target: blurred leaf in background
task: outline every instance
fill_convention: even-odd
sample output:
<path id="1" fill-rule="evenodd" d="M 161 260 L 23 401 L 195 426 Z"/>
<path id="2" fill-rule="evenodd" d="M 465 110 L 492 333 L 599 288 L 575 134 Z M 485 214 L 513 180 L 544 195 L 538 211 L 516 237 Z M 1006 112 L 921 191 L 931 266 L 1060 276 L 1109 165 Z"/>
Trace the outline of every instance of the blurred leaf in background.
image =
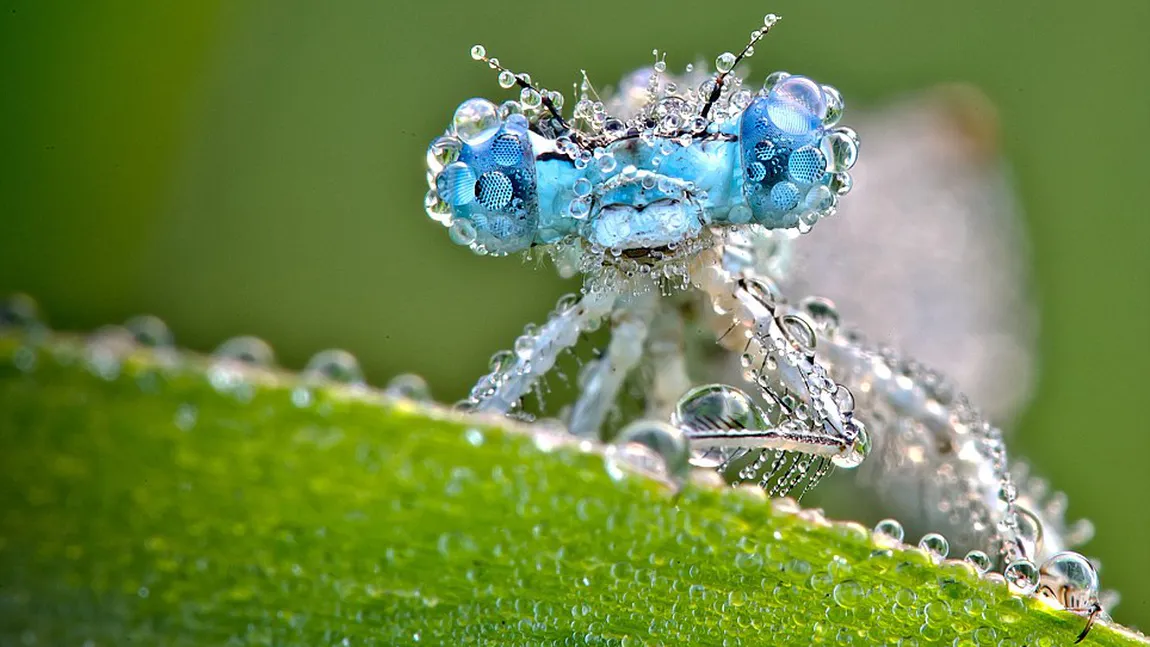
<path id="1" fill-rule="evenodd" d="M 589 0 L 578 4 L 437 2 L 431 3 L 340 2 L 48 3 L 5 0 L 0 25 L 0 293 L 18 289 L 36 295 L 56 327 L 86 329 L 148 311 L 168 320 L 181 345 L 207 350 L 236 333 L 258 334 L 273 343 L 283 364 L 298 367 L 317 349 L 339 345 L 357 354 L 376 384 L 397 372 L 421 372 L 441 400 L 454 400 L 481 371 L 492 351 L 507 346 L 524 323 L 542 318 L 559 294 L 578 287 L 516 260 L 479 258 L 449 243 L 445 232 L 423 215 L 425 145 L 445 126 L 454 106 L 467 96 L 502 96 L 490 71 L 469 60 L 466 50 L 478 41 L 503 60 L 560 89 L 583 67 L 602 85 L 649 61 L 652 47 L 666 49 L 671 69 L 738 47 L 768 9 L 786 17 L 753 60 L 753 80 L 776 68 L 802 72 L 838 86 L 852 106 L 947 81 L 968 81 L 984 89 L 1001 111 L 1003 142 L 1028 217 L 1041 322 L 1038 394 L 1013 443 L 1072 498 L 1071 516 L 1090 516 L 1099 530 L 1090 550 L 1105 562 L 1104 584 L 1125 594 L 1117 619 L 1150 627 L 1150 516 L 1134 502 L 1150 493 L 1149 446 L 1141 382 L 1150 362 L 1145 336 L 1150 330 L 1150 218 L 1139 191 L 1150 171 L 1141 122 L 1149 115 L 1150 3 L 1134 0 L 934 3 L 728 2 L 717 12 L 686 0 L 634 3 Z"/>

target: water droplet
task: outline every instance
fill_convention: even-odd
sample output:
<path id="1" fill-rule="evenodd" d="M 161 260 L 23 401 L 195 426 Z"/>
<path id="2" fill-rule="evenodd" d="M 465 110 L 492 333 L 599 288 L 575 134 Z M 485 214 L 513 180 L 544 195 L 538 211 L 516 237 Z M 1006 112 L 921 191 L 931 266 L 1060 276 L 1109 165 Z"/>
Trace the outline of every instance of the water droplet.
<path id="1" fill-rule="evenodd" d="M 972 565 L 980 575 L 986 573 L 992 566 L 992 560 L 985 552 L 978 550 L 971 550 L 964 556 L 964 561 Z"/>
<path id="2" fill-rule="evenodd" d="M 894 519 L 887 518 L 882 520 L 877 523 L 874 529 L 874 533 L 882 538 L 890 539 L 896 542 L 901 542 L 904 537 L 904 529 L 900 522 Z"/>
<path id="3" fill-rule="evenodd" d="M 227 340 L 214 351 L 213 356 L 217 359 L 237 362 L 253 366 L 266 368 L 274 365 L 274 352 L 270 345 L 261 339 L 253 336 L 239 336 Z"/>
<path id="4" fill-rule="evenodd" d="M 860 465 L 870 453 L 872 445 L 869 433 L 858 421 L 852 423 L 857 430 L 857 436 L 849 448 L 843 453 L 835 455 L 831 457 L 832 463 L 837 466 L 843 468 L 848 469 L 856 467 Z"/>
<path id="5" fill-rule="evenodd" d="M 477 231 L 473 223 L 469 220 L 461 218 L 453 221 L 449 229 L 449 236 L 453 243 L 463 246 L 469 246 L 476 241 Z"/>
<path id="6" fill-rule="evenodd" d="M 304 380 L 323 380 L 352 385 L 361 385 L 366 383 L 363 373 L 355 356 L 345 350 L 337 349 L 328 349 L 315 354 L 308 362 L 303 372 Z"/>
<path id="7" fill-rule="evenodd" d="M 826 161 L 826 171 L 831 172 L 840 172 L 850 170 L 856 162 L 858 157 L 858 140 L 851 136 L 851 132 L 844 128 L 825 134 L 820 143 L 820 150 Z"/>
<path id="8" fill-rule="evenodd" d="M 150 315 L 141 315 L 132 318 L 125 322 L 124 327 L 129 331 L 136 342 L 144 346 L 155 348 L 170 348 L 174 346 L 174 338 L 166 323 L 157 317 Z"/>
<path id="9" fill-rule="evenodd" d="M 735 387 L 723 384 L 711 384 L 698 387 L 688 392 L 678 401 L 673 421 L 689 436 L 695 431 L 703 431 L 721 429 L 764 429 L 766 425 L 765 416 L 761 410 L 746 393 Z M 692 458 L 692 464 L 699 466 L 714 467 L 714 457 L 709 453 L 697 453 Z"/>
<path id="10" fill-rule="evenodd" d="M 509 89 L 516 84 L 516 78 L 513 72 L 506 70 L 502 70 L 498 76 L 498 84 L 505 89 Z"/>
<path id="11" fill-rule="evenodd" d="M 0 301 L 0 332 L 8 328 L 28 332 L 43 327 L 39 307 L 35 300 L 26 294 L 20 293 L 15 293 Z"/>
<path id="12" fill-rule="evenodd" d="M 430 171 L 434 173 L 438 173 L 448 165 L 458 160 L 462 147 L 460 140 L 454 137 L 445 137 L 436 138 L 430 145 L 427 152 L 427 165 Z"/>
<path id="13" fill-rule="evenodd" d="M 194 428 L 198 417 L 198 410 L 194 405 L 188 404 L 182 404 L 177 409 L 174 419 L 175 425 L 182 431 L 187 432 Z"/>
<path id="14" fill-rule="evenodd" d="M 949 544 L 945 537 L 938 533 L 929 533 L 921 538 L 918 547 L 924 550 L 937 560 L 941 560 L 946 558 L 949 552 Z"/>
<path id="15" fill-rule="evenodd" d="M 1087 609 L 1097 602 L 1099 590 L 1099 579 L 1095 567 L 1081 554 L 1071 551 L 1064 551 L 1055 554 L 1043 564 L 1040 570 L 1040 576 L 1044 592 L 1050 591 L 1058 602 L 1068 609 Z"/>
<path id="16" fill-rule="evenodd" d="M 622 429 L 614 440 L 608 459 L 608 469 L 617 477 L 627 466 L 636 467 L 642 470 L 680 483 L 685 481 L 690 469 L 688 444 L 685 436 L 679 428 L 661 421 L 644 419 L 635 421 Z"/>
<path id="17" fill-rule="evenodd" d="M 917 600 L 917 596 L 913 590 L 908 588 L 901 588 L 895 595 L 895 602 L 900 606 L 911 609 Z"/>
<path id="18" fill-rule="evenodd" d="M 472 98 L 462 103 L 455 111 L 452 122 L 455 135 L 467 144 L 475 144 L 492 135 L 500 125 L 500 120 L 498 109 L 494 103 L 480 98 Z"/>
<path id="19" fill-rule="evenodd" d="M 397 375 L 390 380 L 384 390 L 384 394 L 394 397 L 418 401 L 431 401 L 430 389 L 427 383 L 421 376 L 409 373 Z"/>
<path id="20" fill-rule="evenodd" d="M 852 580 L 848 580 L 837 585 L 833 589 L 832 596 L 836 603 L 845 608 L 855 608 L 865 597 L 863 588 L 860 584 Z"/>
<path id="21" fill-rule="evenodd" d="M 1005 569 L 1003 574 L 1005 579 L 1012 589 L 1025 594 L 1033 593 L 1036 589 L 1039 583 L 1040 574 L 1037 566 L 1029 560 L 1023 559 L 1011 562 Z"/>
<path id="22" fill-rule="evenodd" d="M 840 326 L 840 316 L 834 303 L 830 300 L 822 297 L 812 296 L 805 299 L 800 303 L 800 307 L 808 316 L 817 331 L 825 335 L 834 332 Z"/>
<path id="23" fill-rule="evenodd" d="M 936 600 L 927 604 L 923 611 L 924 617 L 929 625 L 940 626 L 947 624 L 950 618 L 950 611 L 949 604 L 942 600 Z"/>
<path id="24" fill-rule="evenodd" d="M 472 47 L 470 51 L 472 59 L 477 61 L 482 60 L 486 57 L 486 51 L 484 46 L 477 44 Z"/>
<path id="25" fill-rule="evenodd" d="M 724 52 L 718 56 L 716 60 L 716 69 L 721 73 L 727 73 L 731 71 L 736 63 L 736 55 L 730 52 Z"/>
<path id="26" fill-rule="evenodd" d="M 785 133 L 793 135 L 802 135 L 810 133 L 820 127 L 826 112 L 826 101 L 820 86 L 808 78 L 800 76 L 788 76 L 771 89 L 768 97 L 767 110 L 768 116 L 773 124 Z"/>
<path id="27" fill-rule="evenodd" d="M 763 93 L 767 93 L 784 80 L 791 76 L 789 73 L 781 71 L 777 71 L 768 75 L 766 78 L 762 89 Z"/>

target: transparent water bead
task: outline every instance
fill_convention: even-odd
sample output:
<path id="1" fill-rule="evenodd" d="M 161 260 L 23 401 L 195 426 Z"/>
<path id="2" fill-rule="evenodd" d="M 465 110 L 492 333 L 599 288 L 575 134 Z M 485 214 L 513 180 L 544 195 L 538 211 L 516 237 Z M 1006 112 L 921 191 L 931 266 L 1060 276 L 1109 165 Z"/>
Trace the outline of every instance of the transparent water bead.
<path id="1" fill-rule="evenodd" d="M 274 363 L 274 351 L 268 343 L 254 336 L 239 336 L 227 340 L 214 351 L 213 356 L 218 359 L 232 361 L 259 367 L 271 367 Z"/>
<path id="2" fill-rule="evenodd" d="M 985 552 L 978 550 L 970 550 L 963 560 L 972 565 L 979 574 L 984 574 L 989 571 L 992 566 L 992 560 Z"/>
<path id="3" fill-rule="evenodd" d="M 905 532 L 901 523 L 894 519 L 888 518 L 878 522 L 874 528 L 874 533 L 880 537 L 898 542 L 902 542 L 904 537 Z"/>
<path id="4" fill-rule="evenodd" d="M 949 552 L 949 544 L 945 537 L 938 533 L 929 533 L 921 538 L 918 544 L 919 547 L 931 555 L 934 559 L 938 560 L 945 559 Z"/>
<path id="5" fill-rule="evenodd" d="M 1005 579 L 1012 589 L 1025 594 L 1033 593 L 1038 587 L 1040 574 L 1037 566 L 1029 560 L 1022 559 L 1011 562 L 1005 569 L 1003 574 Z"/>
<path id="6" fill-rule="evenodd" d="M 687 439 L 679 428 L 661 421 L 644 419 L 633 422 L 622 429 L 615 438 L 607 458 L 607 467 L 612 476 L 619 478 L 630 466 L 679 483 L 685 482 L 690 470 L 689 449 Z"/>
<path id="7" fill-rule="evenodd" d="M 352 385 L 365 385 L 365 378 L 357 359 L 350 352 L 339 349 L 328 349 L 317 353 L 308 361 L 303 372 L 304 380 L 320 380 Z"/>
<path id="8" fill-rule="evenodd" d="M 487 100 L 479 98 L 472 98 L 460 104 L 453 115 L 452 124 L 455 135 L 464 142 L 470 144 L 478 143 L 495 132 L 501 122 L 497 105 Z"/>
<path id="9" fill-rule="evenodd" d="M 1097 603 L 1100 585 L 1097 571 L 1091 562 L 1080 554 L 1072 551 L 1063 551 L 1056 554 L 1042 564 L 1039 577 L 1045 595 L 1052 596 L 1066 608 L 1085 610 Z"/>
<path id="10" fill-rule="evenodd" d="M 726 384 L 711 384 L 694 388 L 681 397 L 677 404 L 673 420 L 689 437 L 692 431 L 723 429 L 764 429 L 767 423 L 763 412 L 744 391 Z M 697 467 L 717 467 L 723 459 L 712 451 L 694 451 L 690 462 Z"/>
<path id="11" fill-rule="evenodd" d="M 390 380 L 384 390 L 384 394 L 394 397 L 418 401 L 428 401 L 432 400 L 429 386 L 424 378 L 415 374 L 400 374 Z"/>
<path id="12" fill-rule="evenodd" d="M 872 448 L 872 442 L 869 434 L 861 424 L 855 423 L 857 426 L 857 436 L 849 449 L 845 453 L 832 456 L 831 460 L 834 465 L 841 468 L 849 469 L 859 467 L 869 454 Z"/>
<path id="13" fill-rule="evenodd" d="M 35 300 L 27 294 L 19 293 L 14 293 L 0 301 L 0 331 L 7 328 L 27 331 L 43 326 L 39 307 Z"/>
<path id="14" fill-rule="evenodd" d="M 724 52 L 718 56 L 716 60 L 716 69 L 721 73 L 728 73 L 733 69 L 736 62 L 736 56 L 730 52 Z"/>
<path id="15" fill-rule="evenodd" d="M 831 132 L 824 136 L 820 143 L 820 150 L 826 161 L 826 171 L 831 172 L 838 172 L 850 170 L 857 161 L 859 147 L 857 136 L 852 137 L 853 131 L 844 128 Z"/>
<path id="16" fill-rule="evenodd" d="M 767 113 L 772 123 L 783 132 L 792 135 L 802 135 L 818 129 L 826 115 L 827 108 L 826 99 L 820 86 L 809 78 L 798 76 L 788 76 L 772 87 L 768 96 Z"/>
<path id="17" fill-rule="evenodd" d="M 124 325 L 137 343 L 152 348 L 170 348 L 174 346 L 174 336 L 165 322 L 156 316 L 150 315 L 141 315 L 128 319 Z"/>

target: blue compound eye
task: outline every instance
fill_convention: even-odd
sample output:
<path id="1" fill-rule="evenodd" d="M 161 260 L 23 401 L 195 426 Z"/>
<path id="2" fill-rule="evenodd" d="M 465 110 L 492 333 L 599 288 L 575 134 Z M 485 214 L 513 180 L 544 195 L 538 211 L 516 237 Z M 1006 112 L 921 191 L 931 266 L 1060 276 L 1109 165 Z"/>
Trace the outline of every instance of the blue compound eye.
<path id="1" fill-rule="evenodd" d="M 836 91 L 804 77 L 779 74 L 780 78 L 767 95 L 751 102 L 741 116 L 739 124 L 743 194 L 751 210 L 753 221 L 771 228 L 785 228 L 809 226 L 821 216 L 833 212 L 839 192 L 850 186 L 848 171 L 857 156 L 857 140 L 852 131 L 844 128 L 828 131 L 827 124 L 833 124 L 841 111 L 841 99 Z"/>
<path id="2" fill-rule="evenodd" d="M 434 142 L 428 152 L 428 164 L 434 174 L 434 186 L 427 201 L 429 213 L 442 222 L 450 222 L 452 241 L 467 246 L 480 253 L 502 255 L 527 249 L 535 238 L 538 222 L 537 180 L 534 157 L 527 120 L 520 115 L 511 115 L 505 120 L 500 119 L 496 107 L 483 99 L 470 99 L 457 108 L 450 133 Z M 451 217 L 436 217 L 445 211 L 449 212 Z"/>

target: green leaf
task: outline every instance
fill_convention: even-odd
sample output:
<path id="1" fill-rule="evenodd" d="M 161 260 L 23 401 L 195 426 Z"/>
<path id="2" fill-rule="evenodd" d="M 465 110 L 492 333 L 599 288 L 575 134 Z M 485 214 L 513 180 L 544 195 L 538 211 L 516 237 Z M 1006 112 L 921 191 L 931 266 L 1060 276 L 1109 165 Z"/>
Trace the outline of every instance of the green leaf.
<path id="1" fill-rule="evenodd" d="M 677 496 L 653 479 L 606 470 L 602 450 L 499 421 L 462 418 L 440 409 L 337 385 L 309 388 L 295 376 L 258 370 L 225 371 L 196 356 L 111 345 L 90 347 L 74 336 L 0 337 L 0 643 L 29 645 L 224 644 L 320 645 L 325 644 L 791 645 L 828 644 L 1066 645 L 1084 625 L 1084 618 L 1009 594 L 1003 585 L 980 579 L 961 563 L 935 564 L 918 549 L 880 547 L 859 524 L 826 522 L 817 512 L 795 512 L 787 502 L 768 504 L 759 493 L 692 484 Z M 1098 645 L 1146 644 L 1126 630 L 1099 622 L 1085 642 Z"/>

